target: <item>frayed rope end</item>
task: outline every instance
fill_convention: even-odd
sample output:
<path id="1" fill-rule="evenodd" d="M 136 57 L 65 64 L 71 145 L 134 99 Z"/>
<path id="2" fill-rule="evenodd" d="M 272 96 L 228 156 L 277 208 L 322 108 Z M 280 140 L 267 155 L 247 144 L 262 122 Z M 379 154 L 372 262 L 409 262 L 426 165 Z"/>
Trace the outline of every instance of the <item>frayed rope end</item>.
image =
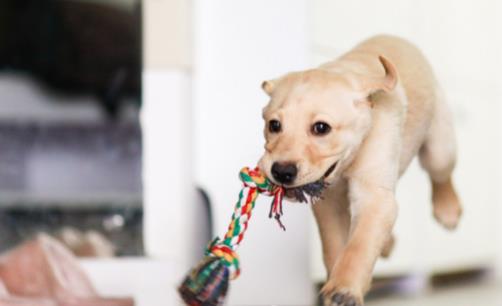
<path id="1" fill-rule="evenodd" d="M 222 305 L 226 296 L 228 290 L 230 275 L 229 269 L 221 258 L 210 256 L 206 256 L 191 272 L 184 280 L 178 289 L 178 291 L 186 304 L 190 306 L 218 306 Z"/>

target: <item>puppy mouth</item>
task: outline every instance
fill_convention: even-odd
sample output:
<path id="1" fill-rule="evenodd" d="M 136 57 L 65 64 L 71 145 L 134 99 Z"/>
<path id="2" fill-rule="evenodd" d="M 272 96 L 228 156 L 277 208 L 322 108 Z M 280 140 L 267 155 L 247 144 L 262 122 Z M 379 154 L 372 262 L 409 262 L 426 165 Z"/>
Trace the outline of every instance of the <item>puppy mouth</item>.
<path id="1" fill-rule="evenodd" d="M 336 161 L 333 165 L 329 167 L 323 176 L 322 179 L 326 179 L 335 169 L 338 163 L 338 161 Z"/>
<path id="2" fill-rule="evenodd" d="M 297 199 L 296 200 L 301 203 L 309 203 L 308 199 L 310 198 L 310 202 L 313 203 L 318 200 L 322 198 L 322 193 L 329 184 L 325 180 L 329 175 L 333 173 L 337 166 L 338 161 L 331 165 L 327 170 L 322 177 L 317 180 L 316 181 L 299 186 L 290 188 L 285 187 L 285 193 L 286 197 Z"/>

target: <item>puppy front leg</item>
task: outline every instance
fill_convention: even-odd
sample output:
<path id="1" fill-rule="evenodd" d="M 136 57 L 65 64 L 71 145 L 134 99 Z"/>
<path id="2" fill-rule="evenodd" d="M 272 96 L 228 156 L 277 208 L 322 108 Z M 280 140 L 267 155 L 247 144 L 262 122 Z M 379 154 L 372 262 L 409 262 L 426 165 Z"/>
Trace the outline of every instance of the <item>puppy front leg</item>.
<path id="1" fill-rule="evenodd" d="M 374 264 L 381 253 L 384 246 L 390 237 L 397 214 L 397 208 L 393 190 L 383 188 L 371 182 L 353 179 L 349 182 L 352 219 L 350 236 L 346 246 L 335 262 L 327 282 L 321 291 L 324 297 L 326 305 L 347 306 L 363 305 L 363 297 L 370 286 Z"/>
<path id="2" fill-rule="evenodd" d="M 341 181 L 334 186 L 327 189 L 320 200 L 311 207 L 315 217 L 322 243 L 323 259 L 328 274 L 329 275 L 337 257 L 345 246 L 350 228 L 350 221 L 349 204 L 347 190 L 347 185 L 346 181 Z"/>

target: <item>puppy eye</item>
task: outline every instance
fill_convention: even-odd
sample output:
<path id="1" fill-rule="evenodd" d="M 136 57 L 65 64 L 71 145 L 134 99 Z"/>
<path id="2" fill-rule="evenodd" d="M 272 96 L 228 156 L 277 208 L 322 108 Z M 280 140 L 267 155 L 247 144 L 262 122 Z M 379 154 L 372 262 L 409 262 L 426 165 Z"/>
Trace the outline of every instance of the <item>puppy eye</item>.
<path id="1" fill-rule="evenodd" d="M 277 120 L 270 120 L 268 126 L 269 132 L 273 133 L 277 133 L 281 131 L 281 123 Z"/>
<path id="2" fill-rule="evenodd" d="M 320 136 L 328 134 L 330 132 L 331 128 L 327 123 L 323 122 L 316 122 L 312 127 L 312 133 L 315 135 Z"/>

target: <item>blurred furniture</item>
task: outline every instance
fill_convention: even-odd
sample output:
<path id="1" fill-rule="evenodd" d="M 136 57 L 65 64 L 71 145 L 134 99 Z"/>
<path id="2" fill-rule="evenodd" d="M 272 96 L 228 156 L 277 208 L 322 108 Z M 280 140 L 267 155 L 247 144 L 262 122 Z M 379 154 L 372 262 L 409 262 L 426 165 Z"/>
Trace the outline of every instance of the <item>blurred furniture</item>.
<path id="1" fill-rule="evenodd" d="M 138 115 L 141 91 L 141 76 L 140 1 L 103 1 L 99 2 L 56 0 L 33 0 L 19 1 L 7 0 L 0 3 L 0 98 L 2 104 L 0 114 L 0 251 L 11 247 L 41 231 L 56 234 L 62 227 L 70 225 L 82 230 L 93 230 L 113 241 L 119 255 L 142 255 L 142 141 Z"/>
<path id="2" fill-rule="evenodd" d="M 73 94 L 89 94 L 98 97 L 97 101 L 110 116 L 117 117 L 124 101 L 124 97 L 132 97 L 139 106 L 141 87 L 141 23 L 139 2 L 133 1 L 127 10 L 125 5 L 119 5 L 104 1 L 97 2 L 89 1 L 45 0 L 3 0 L 0 4 L 0 70 L 16 71 L 30 74 L 43 84 L 55 90 Z M 70 98 L 67 103 L 73 102 Z"/>
<path id="3" fill-rule="evenodd" d="M 55 233 L 65 226 L 72 226 L 85 230 L 96 230 L 107 236 L 116 245 L 118 255 L 143 255 L 142 232 L 141 131 L 137 120 L 132 116 L 115 123 L 108 122 L 102 118 L 96 105 L 83 103 L 71 103 L 62 108 L 51 100 L 58 95 L 40 89 L 26 78 L 8 76 L 4 74 L 0 79 L 0 89 L 4 103 L 15 107 L 0 110 L 0 216 L 0 250 L 5 250 L 41 231 Z"/>

